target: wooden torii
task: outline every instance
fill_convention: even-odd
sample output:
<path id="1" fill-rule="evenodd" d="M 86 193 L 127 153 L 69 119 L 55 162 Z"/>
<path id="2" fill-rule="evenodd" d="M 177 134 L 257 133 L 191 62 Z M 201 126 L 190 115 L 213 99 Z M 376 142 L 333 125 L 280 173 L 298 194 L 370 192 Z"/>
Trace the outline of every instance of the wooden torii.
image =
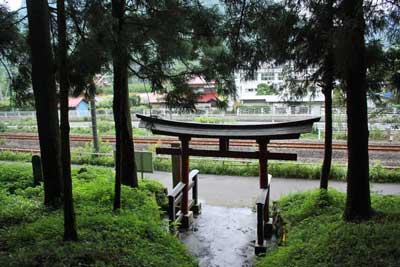
<path id="1" fill-rule="evenodd" d="M 182 228 L 188 228 L 190 224 L 192 215 L 190 210 L 189 191 L 193 186 L 189 180 L 189 156 L 259 159 L 259 181 L 260 193 L 257 202 L 257 231 L 256 254 L 265 252 L 265 238 L 271 237 L 272 225 L 269 216 L 269 205 L 270 185 L 271 177 L 268 173 L 268 160 L 297 160 L 297 154 L 291 153 L 273 153 L 268 151 L 267 146 L 270 140 L 289 139 L 298 139 L 302 133 L 306 133 L 311 132 L 313 123 L 319 121 L 319 117 L 310 119 L 276 123 L 244 124 L 211 124 L 184 122 L 168 120 L 136 114 L 140 121 L 139 127 L 148 129 L 154 134 L 158 134 L 178 137 L 181 143 L 180 147 L 160 147 L 155 150 L 157 154 L 179 155 L 181 160 L 180 176 L 181 180 L 180 186 L 173 191 L 181 190 L 180 214 Z M 210 150 L 189 148 L 189 144 L 191 138 L 210 138 L 219 139 L 219 150 Z M 229 149 L 229 139 L 255 140 L 258 145 L 258 151 L 233 151 Z"/>

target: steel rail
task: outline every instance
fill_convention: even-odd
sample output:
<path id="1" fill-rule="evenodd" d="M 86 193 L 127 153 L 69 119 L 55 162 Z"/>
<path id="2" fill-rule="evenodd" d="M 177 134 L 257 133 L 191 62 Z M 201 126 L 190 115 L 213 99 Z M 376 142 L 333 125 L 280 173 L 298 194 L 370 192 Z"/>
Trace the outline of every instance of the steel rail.
<path id="1" fill-rule="evenodd" d="M 290 149 L 306 149 L 323 150 L 325 145 L 321 142 L 308 142 L 294 141 L 290 142 L 284 141 L 273 141 L 268 146 L 269 148 Z M 176 138 L 167 137 L 169 138 L 150 136 L 148 137 L 135 137 L 133 141 L 137 144 L 160 144 L 169 145 L 180 141 Z M 375 144 L 371 143 L 369 146 L 369 151 L 382 152 L 400 152 L 400 144 Z M 35 134 L 4 134 L 0 134 L 0 139 L 19 140 L 24 140 L 33 141 L 38 140 L 38 136 Z M 217 139 L 205 139 L 193 138 L 190 142 L 191 145 L 200 146 L 218 146 L 219 143 Z M 257 145 L 255 141 L 249 140 L 231 140 L 229 144 L 233 147 L 251 147 Z M 74 142 L 91 142 L 91 136 L 79 135 L 71 135 L 70 140 Z M 337 143 L 333 142 L 333 150 L 347 150 L 347 145 L 344 143 Z M 115 143 L 115 137 L 109 136 L 104 136 L 100 138 L 104 142 Z"/>

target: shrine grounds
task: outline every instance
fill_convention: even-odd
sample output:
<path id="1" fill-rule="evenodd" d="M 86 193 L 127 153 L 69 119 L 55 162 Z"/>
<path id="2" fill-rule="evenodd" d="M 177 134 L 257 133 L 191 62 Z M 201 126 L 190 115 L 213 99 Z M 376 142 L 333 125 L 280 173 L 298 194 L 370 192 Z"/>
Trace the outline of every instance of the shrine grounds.
<path id="1" fill-rule="evenodd" d="M 195 266 L 199 263 L 178 240 L 167 232 L 165 222 L 160 214 L 166 203 L 161 184 L 146 180 L 141 182 L 140 189 L 123 188 L 123 209 L 117 213 L 112 213 L 113 175 L 112 169 L 99 167 L 73 167 L 74 192 L 80 236 L 78 243 L 62 242 L 62 212 L 45 209 L 42 203 L 43 187 L 32 187 L 32 173 L 30 164 L 0 162 L 0 168 L 0 226 L 0 266 L 59 266 L 74 266 L 84 258 L 86 266 Z M 271 243 L 266 256 L 254 259 L 254 264 L 259 267 L 270 266 L 397 266 L 400 261 L 400 196 L 384 196 L 373 194 L 372 203 L 375 213 L 371 221 L 358 223 L 345 223 L 342 218 L 345 194 L 331 189 L 327 192 L 316 190 L 290 194 L 279 199 L 279 208 L 287 227 L 286 242 Z"/>

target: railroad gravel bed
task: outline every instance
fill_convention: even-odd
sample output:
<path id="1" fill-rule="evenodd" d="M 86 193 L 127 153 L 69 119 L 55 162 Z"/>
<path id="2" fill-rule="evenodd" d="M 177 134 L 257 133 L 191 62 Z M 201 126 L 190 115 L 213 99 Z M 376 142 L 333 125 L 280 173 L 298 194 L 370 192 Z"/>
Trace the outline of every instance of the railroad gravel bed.
<path id="1" fill-rule="evenodd" d="M 293 148 L 289 149 L 281 148 L 271 148 L 270 152 L 278 152 L 297 153 L 298 157 L 298 162 L 303 162 L 312 163 L 321 162 L 323 158 L 323 150 L 319 149 L 307 149 Z M 376 164 L 378 163 L 388 167 L 400 167 L 400 152 L 388 152 L 370 151 L 370 159 L 371 163 Z M 39 149 L 39 144 L 38 140 L 24 140 L 4 139 L 0 139 L 0 148 L 8 148 L 13 149 L 17 148 L 28 149 Z M 341 164 L 345 164 L 347 160 L 347 152 L 343 150 L 333 150 L 333 161 Z M 245 147 L 244 145 L 239 147 L 232 147 L 231 150 L 256 150 L 256 146 Z M 135 148 L 140 151 L 147 150 L 150 144 L 135 144 Z M 71 147 L 77 147 L 85 145 L 85 142 L 71 141 Z M 311 142 L 316 143 L 312 140 L 295 140 L 299 143 L 307 143 Z M 210 149 L 217 149 L 217 146 L 210 146 Z M 389 144 L 387 143 L 374 143 L 373 144 Z M 197 148 L 201 146 L 193 146 Z M 339 142 L 344 144 L 346 142 Z"/>

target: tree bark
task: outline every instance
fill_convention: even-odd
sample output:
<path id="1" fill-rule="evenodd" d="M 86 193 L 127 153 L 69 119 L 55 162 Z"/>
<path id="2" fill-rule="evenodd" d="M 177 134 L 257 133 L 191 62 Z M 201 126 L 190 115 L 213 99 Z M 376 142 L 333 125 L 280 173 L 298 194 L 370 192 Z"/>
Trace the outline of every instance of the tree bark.
<path id="1" fill-rule="evenodd" d="M 366 94 L 367 89 L 366 78 L 365 41 L 364 37 L 365 31 L 365 25 L 362 0 L 344 0 L 342 4 L 344 29 L 347 61 L 345 72 L 345 82 L 347 98 L 348 156 L 347 187 L 347 197 L 344 215 L 345 219 L 349 221 L 353 220 L 368 219 L 372 213 L 371 206 L 369 180 L 368 129 L 367 101 Z"/>
<path id="2" fill-rule="evenodd" d="M 128 84 L 128 64 L 129 64 L 126 40 L 124 40 L 124 24 L 125 0 L 112 0 L 113 29 L 115 41 L 113 51 L 114 93 L 113 108 L 116 136 L 116 180 L 115 189 L 114 210 L 120 207 L 120 190 L 121 183 L 134 187 L 138 186 L 137 176 L 134 155 L 134 150 L 132 132 L 132 126 L 130 114 Z"/>
<path id="3" fill-rule="evenodd" d="M 331 166 L 332 158 L 332 95 L 334 84 L 335 67 L 332 34 L 333 36 L 333 18 L 334 14 L 333 5 L 334 0 L 327 0 L 325 8 L 326 12 L 324 12 L 323 24 L 325 28 L 326 42 L 326 55 L 325 55 L 322 68 L 324 69 L 322 80 L 322 91 L 324 95 L 325 109 L 325 126 L 324 149 L 324 157 L 322 166 L 321 170 L 320 183 L 320 189 L 328 190 L 328 181 L 330 177 Z"/>
<path id="4" fill-rule="evenodd" d="M 64 187 L 64 241 L 74 241 L 78 239 L 76 227 L 75 213 L 74 211 L 72 187 L 71 170 L 70 142 L 69 139 L 70 130 L 69 119 L 69 111 L 68 104 L 69 88 L 67 62 L 67 49 L 66 28 L 65 5 L 64 0 L 57 0 L 57 14 L 58 36 L 58 66 L 59 74 L 60 96 L 60 112 L 61 122 L 60 126 L 61 130 L 61 153 Z"/>
<path id="5" fill-rule="evenodd" d="M 332 157 L 332 100 L 332 95 L 334 84 L 334 58 L 333 51 L 332 47 L 330 47 L 324 61 L 324 65 L 323 86 L 322 90 L 324 95 L 325 109 L 325 126 L 324 149 L 324 157 L 321 171 L 320 182 L 320 189 L 328 190 L 328 181 L 330 176 Z"/>
<path id="6" fill-rule="evenodd" d="M 328 181 L 330 176 L 332 156 L 332 102 L 333 80 L 333 72 L 331 72 L 326 74 L 326 78 L 323 90 L 325 106 L 325 126 L 324 149 L 324 157 L 321 171 L 320 182 L 320 189 L 328 190 Z"/>
<path id="7" fill-rule="evenodd" d="M 97 124 L 96 105 L 95 95 L 96 93 L 96 86 L 93 81 L 91 81 L 89 91 L 89 98 L 91 114 L 92 135 L 94 152 L 97 153 L 99 152 L 99 140 L 97 128 Z"/>
<path id="8" fill-rule="evenodd" d="M 49 19 L 49 9 L 47 0 L 26 0 L 27 7 L 29 30 L 29 42 L 31 50 L 32 70 L 32 84 L 34 93 L 37 123 L 42 162 L 44 183 L 44 202 L 46 206 L 58 207 L 61 203 L 62 192 L 63 188 L 61 174 L 62 172 L 61 167 L 60 138 L 55 78 L 54 69 L 54 62 L 50 40 Z"/>

